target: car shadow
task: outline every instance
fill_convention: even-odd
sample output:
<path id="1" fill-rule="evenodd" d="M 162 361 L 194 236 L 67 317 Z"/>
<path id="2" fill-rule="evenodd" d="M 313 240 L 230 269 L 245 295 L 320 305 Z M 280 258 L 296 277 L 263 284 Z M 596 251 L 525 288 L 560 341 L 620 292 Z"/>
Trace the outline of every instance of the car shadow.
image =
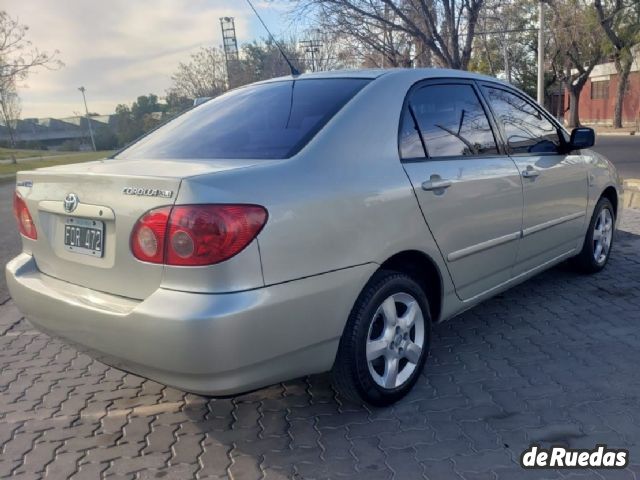
<path id="1" fill-rule="evenodd" d="M 617 233 L 615 250 L 607 267 L 599 274 L 588 276 L 575 273 L 564 263 L 433 328 L 432 349 L 423 374 L 408 396 L 389 408 L 375 408 L 343 399 L 331 386 L 330 375 L 322 374 L 287 382 L 231 398 L 215 399 L 186 395 L 200 401 L 186 402 L 184 412 L 203 437 L 203 447 L 221 451 L 221 469 L 252 465 L 257 473 L 296 478 L 332 478 L 344 476 L 415 478 L 417 472 L 430 478 L 445 478 L 493 472 L 500 478 L 535 478 L 542 473 L 522 470 L 518 464 L 521 452 L 532 443 L 569 446 L 573 448 L 594 448 L 596 443 L 607 443 L 613 448 L 636 448 L 636 439 L 640 437 L 640 417 L 635 413 L 640 387 L 640 370 L 636 368 L 640 337 L 637 325 L 640 293 L 640 235 L 622 231 Z M 636 421 L 623 422 L 626 414 Z M 547 478 L 555 478 L 555 472 L 547 472 Z"/>

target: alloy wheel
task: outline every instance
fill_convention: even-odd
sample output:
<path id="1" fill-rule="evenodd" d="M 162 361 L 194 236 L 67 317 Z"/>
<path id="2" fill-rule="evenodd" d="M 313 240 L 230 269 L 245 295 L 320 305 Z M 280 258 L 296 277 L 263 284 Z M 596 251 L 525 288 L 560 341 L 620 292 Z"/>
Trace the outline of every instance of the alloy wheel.
<path id="1" fill-rule="evenodd" d="M 368 366 L 371 376 L 378 385 L 386 389 L 393 389 L 402 386 L 411 376 L 417 367 L 420 360 L 425 341 L 425 324 L 423 313 L 417 300 L 408 293 L 400 292 L 387 297 L 378 308 L 370 324 L 367 337 L 366 352 Z"/>
<path id="2" fill-rule="evenodd" d="M 606 261 L 610 248 L 613 235 L 613 217 L 611 211 L 607 208 L 603 208 L 600 213 L 594 225 L 593 240 L 593 253 L 596 263 L 601 264 Z"/>

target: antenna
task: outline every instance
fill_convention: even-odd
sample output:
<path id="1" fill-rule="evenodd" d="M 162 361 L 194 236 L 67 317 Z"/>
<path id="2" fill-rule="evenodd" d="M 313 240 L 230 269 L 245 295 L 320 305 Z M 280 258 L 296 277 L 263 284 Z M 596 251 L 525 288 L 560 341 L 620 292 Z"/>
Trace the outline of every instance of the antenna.
<path id="1" fill-rule="evenodd" d="M 280 52 L 290 69 L 291 75 L 296 76 L 301 74 L 293 65 L 287 57 L 284 51 L 279 43 L 275 39 L 262 19 L 251 2 L 250 0 L 246 0 L 249 5 L 269 35 L 270 38 L 274 43 Z"/>

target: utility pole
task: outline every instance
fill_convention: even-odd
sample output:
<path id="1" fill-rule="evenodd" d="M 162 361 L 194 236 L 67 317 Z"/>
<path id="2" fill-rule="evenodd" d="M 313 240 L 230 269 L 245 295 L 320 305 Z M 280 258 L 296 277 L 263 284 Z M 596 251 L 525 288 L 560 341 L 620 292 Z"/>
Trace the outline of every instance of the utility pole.
<path id="1" fill-rule="evenodd" d="M 85 88 L 86 87 L 82 86 L 77 89 L 82 92 L 82 94 L 85 107 L 86 117 L 87 122 L 91 139 L 93 150 L 94 151 L 96 151 L 96 148 L 95 141 L 88 109 L 87 104 L 85 93 Z"/>
<path id="2" fill-rule="evenodd" d="M 236 78 L 238 71 L 239 52 L 238 47 L 236 34 L 234 17 L 221 17 L 220 22 L 223 40 L 223 50 L 224 50 L 228 84 L 229 88 L 235 87 Z"/>
<path id="3" fill-rule="evenodd" d="M 322 43 L 316 40 L 311 39 L 309 40 L 298 41 L 304 48 L 305 53 L 310 53 L 311 59 L 311 63 L 312 71 L 315 72 L 316 70 L 316 63 L 315 54 L 319 53 L 319 49 L 322 47 Z"/>
<path id="4" fill-rule="evenodd" d="M 537 100 L 540 105 L 544 107 L 544 5 L 542 0 L 539 0 L 539 18 L 538 41 L 538 61 L 537 84 Z"/>

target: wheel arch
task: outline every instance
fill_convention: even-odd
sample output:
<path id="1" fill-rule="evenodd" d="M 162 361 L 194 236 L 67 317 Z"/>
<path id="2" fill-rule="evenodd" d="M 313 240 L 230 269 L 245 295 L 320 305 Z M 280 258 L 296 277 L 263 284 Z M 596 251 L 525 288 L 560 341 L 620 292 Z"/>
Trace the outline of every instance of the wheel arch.
<path id="1" fill-rule="evenodd" d="M 439 321 L 442 310 L 443 296 L 443 281 L 441 273 L 437 265 L 432 258 L 423 252 L 416 250 L 407 250 L 397 253 L 390 257 L 381 264 L 380 269 L 393 270 L 407 274 L 417 282 L 422 288 L 429 302 L 430 313 L 433 323 Z"/>
<path id="2" fill-rule="evenodd" d="M 618 206 L 619 200 L 617 191 L 614 187 L 610 185 L 604 189 L 599 198 L 599 199 L 603 198 L 607 198 L 611 203 L 614 209 L 614 214 L 617 221 L 618 215 Z"/>

